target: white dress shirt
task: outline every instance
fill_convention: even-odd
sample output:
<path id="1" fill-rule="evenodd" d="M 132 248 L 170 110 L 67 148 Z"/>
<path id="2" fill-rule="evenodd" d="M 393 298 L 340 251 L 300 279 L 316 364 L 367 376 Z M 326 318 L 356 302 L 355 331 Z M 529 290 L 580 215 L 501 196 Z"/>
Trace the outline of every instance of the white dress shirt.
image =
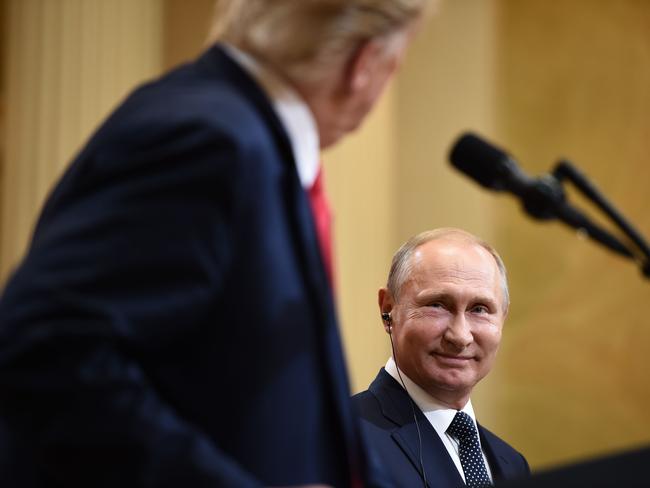
<path id="1" fill-rule="evenodd" d="M 262 88 L 271 101 L 276 113 L 289 137 L 292 148 L 298 174 L 303 188 L 307 190 L 311 188 L 317 176 L 320 166 L 320 157 L 319 136 L 315 119 L 309 107 L 296 91 L 278 75 L 250 55 L 228 44 L 222 44 L 223 47 L 229 56 L 249 74 Z"/>
<path id="2" fill-rule="evenodd" d="M 399 370 L 404 383 L 403 385 L 400 379 L 395 361 L 391 355 L 384 368 L 402 387 L 406 386 L 407 393 L 422 412 L 428 420 L 440 438 L 448 452 L 464 482 L 465 478 L 459 455 L 459 446 L 458 441 L 446 432 L 454 417 L 457 411 L 442 405 L 415 383 L 401 370 Z M 477 428 L 475 415 L 470 399 L 462 409 L 462 411 L 469 415 Z M 483 449 L 481 445 L 481 449 L 486 468 L 491 481 L 493 481 L 491 470 Z"/>

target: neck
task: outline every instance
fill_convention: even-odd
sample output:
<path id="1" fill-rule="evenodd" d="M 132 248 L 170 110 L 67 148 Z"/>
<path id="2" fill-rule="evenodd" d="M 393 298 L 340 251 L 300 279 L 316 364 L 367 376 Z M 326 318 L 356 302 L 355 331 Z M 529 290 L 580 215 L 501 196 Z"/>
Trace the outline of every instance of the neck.
<path id="1" fill-rule="evenodd" d="M 461 410 L 466 406 L 470 399 L 471 389 L 463 390 L 462 392 L 443 389 L 430 384 L 426 385 L 421 385 L 415 382 L 409 377 L 405 371 L 400 368 L 398 373 L 398 368 L 392 356 L 386 364 L 386 370 L 400 385 L 405 386 L 408 394 L 418 403 L 418 398 L 425 401 L 432 402 L 441 407 L 457 410 Z"/>
<path id="2" fill-rule="evenodd" d="M 437 389 L 427 388 L 423 388 L 436 402 L 450 409 L 461 410 L 466 406 L 470 399 L 470 392 L 463 394 L 459 394 L 458 392 L 454 392 Z"/>

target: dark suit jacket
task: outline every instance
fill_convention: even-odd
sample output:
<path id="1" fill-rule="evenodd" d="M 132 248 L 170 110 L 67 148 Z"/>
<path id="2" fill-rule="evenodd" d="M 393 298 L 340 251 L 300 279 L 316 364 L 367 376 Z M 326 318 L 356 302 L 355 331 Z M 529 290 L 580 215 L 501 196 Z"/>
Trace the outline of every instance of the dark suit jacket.
<path id="1" fill-rule="evenodd" d="M 298 178 L 289 140 L 263 91 L 216 45 L 200 58 L 133 92 L 105 122 L 77 157 L 47 201 L 34 234 L 29 252 L 9 283 L 0 302 L 0 419 L 10 460 L 0 465 L 12 467 L 10 486 L 229 486 L 287 485 L 320 482 L 345 487 L 361 461 L 333 302 L 318 247 L 310 206 Z"/>
<path id="2" fill-rule="evenodd" d="M 421 453 L 428 486 L 433 488 L 460 487 L 464 486 L 462 478 L 435 430 L 417 406 L 414 406 L 422 439 L 422 447 L 420 452 L 417 428 L 413 416 L 413 411 L 410 400 L 403 387 L 382 368 L 378 375 L 367 390 L 358 394 L 353 397 L 361 418 L 362 430 L 367 442 L 373 449 L 373 464 L 379 467 L 389 475 L 395 485 L 401 487 L 412 487 L 423 486 L 420 461 Z M 525 458 L 506 443 L 486 429 L 479 425 L 479 435 L 495 481 L 527 476 L 530 472 Z"/>

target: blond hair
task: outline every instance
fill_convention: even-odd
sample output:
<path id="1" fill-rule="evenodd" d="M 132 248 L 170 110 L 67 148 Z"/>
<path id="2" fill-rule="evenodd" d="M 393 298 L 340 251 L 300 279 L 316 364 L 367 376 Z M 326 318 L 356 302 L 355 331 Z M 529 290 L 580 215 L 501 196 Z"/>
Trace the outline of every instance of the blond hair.
<path id="1" fill-rule="evenodd" d="M 387 283 L 387 288 L 395 300 L 397 300 L 401 288 L 411 272 L 411 258 L 416 249 L 428 242 L 435 240 L 452 237 L 467 242 L 472 243 L 488 251 L 494 259 L 497 265 L 501 279 L 501 283 L 504 301 L 504 310 L 507 310 L 509 306 L 509 294 L 506 268 L 502 259 L 496 250 L 486 242 L 470 233 L 460 229 L 454 228 L 439 228 L 437 229 L 425 231 L 412 237 L 402 245 L 394 255 L 392 261 Z"/>
<path id="2" fill-rule="evenodd" d="M 308 77 L 317 77 L 333 67 L 333 63 L 342 61 L 360 42 L 397 32 L 422 15 L 427 6 L 432 0 L 215 0 L 215 18 L 209 40 L 211 42 L 223 41 L 231 44 L 276 68 L 288 76 L 301 81 L 308 81 Z"/>

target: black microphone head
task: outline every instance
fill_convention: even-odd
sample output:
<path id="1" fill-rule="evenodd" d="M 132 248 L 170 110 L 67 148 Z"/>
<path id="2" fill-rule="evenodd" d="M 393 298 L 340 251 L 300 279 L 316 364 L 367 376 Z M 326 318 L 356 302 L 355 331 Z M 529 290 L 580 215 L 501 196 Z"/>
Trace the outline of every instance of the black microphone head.
<path id="1" fill-rule="evenodd" d="M 450 161 L 454 167 L 472 178 L 485 187 L 496 190 L 503 190 L 507 188 L 507 180 L 512 170 L 512 163 L 506 152 L 488 143 L 472 133 L 465 133 L 456 141 L 451 150 L 449 157 Z"/>

